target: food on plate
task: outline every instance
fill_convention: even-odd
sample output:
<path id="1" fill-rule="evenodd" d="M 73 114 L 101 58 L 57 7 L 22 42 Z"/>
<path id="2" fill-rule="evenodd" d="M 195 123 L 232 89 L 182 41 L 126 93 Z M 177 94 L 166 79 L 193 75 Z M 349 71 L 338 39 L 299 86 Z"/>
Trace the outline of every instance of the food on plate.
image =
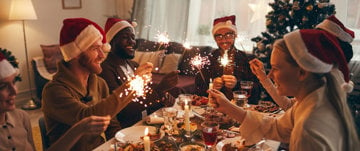
<path id="1" fill-rule="evenodd" d="M 203 96 L 193 95 L 192 96 L 192 100 L 191 104 L 195 106 L 206 105 L 208 104 L 208 98 Z"/>
<path id="2" fill-rule="evenodd" d="M 241 138 L 241 140 L 237 140 L 233 142 L 230 142 L 226 144 L 222 147 L 222 151 L 243 151 L 247 148 L 244 146 L 244 142 Z"/>
<path id="3" fill-rule="evenodd" d="M 196 144 L 188 144 L 186 145 L 182 145 L 180 149 L 180 151 L 205 151 L 205 150 L 204 146 L 203 146 Z"/>
<path id="4" fill-rule="evenodd" d="M 255 106 L 255 108 L 254 109 L 260 112 L 268 113 L 272 113 L 279 110 L 279 108 L 275 103 L 268 101 L 259 101 L 259 105 Z"/>
<path id="5" fill-rule="evenodd" d="M 176 147 L 171 143 L 167 142 L 163 140 L 161 140 L 155 143 L 152 142 L 150 146 L 151 151 L 174 151 Z M 137 143 L 128 143 L 120 144 L 118 149 L 117 147 L 115 151 L 144 151 L 144 146 L 143 142 L 139 142 Z"/>
<path id="6" fill-rule="evenodd" d="M 148 135 L 151 141 L 155 141 L 159 139 L 160 139 L 161 135 L 161 133 L 155 134 L 151 134 L 149 133 Z M 143 137 L 145 136 L 141 136 L 140 139 L 143 140 Z"/>

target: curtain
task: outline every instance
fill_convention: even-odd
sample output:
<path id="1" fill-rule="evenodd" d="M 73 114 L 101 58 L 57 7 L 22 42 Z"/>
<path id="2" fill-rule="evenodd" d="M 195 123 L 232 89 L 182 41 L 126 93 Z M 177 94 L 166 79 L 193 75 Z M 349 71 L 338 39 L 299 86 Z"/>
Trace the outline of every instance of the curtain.
<path id="1" fill-rule="evenodd" d="M 142 38 L 150 40 L 157 41 L 156 36 L 160 33 L 168 33 L 170 41 L 175 41 L 181 43 L 187 42 L 191 45 L 204 45 L 217 47 L 211 33 L 212 26 L 214 18 L 231 15 L 236 15 L 236 24 L 238 32 L 238 37 L 235 44 L 237 48 L 251 52 L 255 43 L 251 41 L 251 38 L 256 37 L 266 30 L 265 23 L 266 25 L 265 16 L 271 9 L 267 4 L 274 1 L 272 0 L 135 0 L 133 15 L 133 19 L 137 21 L 138 25 L 136 28 L 138 38 Z M 331 3 L 335 4 L 337 14 L 335 15 L 348 27 L 349 27 L 357 33 L 354 43 L 353 41 L 354 55 L 353 59 L 360 59 L 360 5 L 359 0 L 330 0 Z"/>

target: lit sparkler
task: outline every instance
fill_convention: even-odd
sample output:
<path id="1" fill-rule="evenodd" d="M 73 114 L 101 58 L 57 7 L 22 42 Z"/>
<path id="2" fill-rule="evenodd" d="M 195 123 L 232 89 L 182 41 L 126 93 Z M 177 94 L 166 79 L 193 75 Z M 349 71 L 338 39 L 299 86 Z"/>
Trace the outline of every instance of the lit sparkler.
<path id="1" fill-rule="evenodd" d="M 203 80 L 205 81 L 205 79 L 201 71 L 202 67 L 203 69 L 205 65 L 209 65 L 210 63 L 210 62 L 207 56 L 203 57 L 202 58 L 200 54 L 197 55 L 192 58 L 191 57 L 190 64 L 191 65 L 193 69 L 198 69 Z"/>
<path id="2" fill-rule="evenodd" d="M 146 99 L 146 94 L 151 91 L 151 87 L 147 84 L 151 83 L 151 76 L 147 75 L 140 76 L 136 75 L 136 76 L 131 77 L 129 81 L 130 81 L 129 84 L 130 85 L 128 89 L 125 90 L 125 94 L 120 94 L 123 95 L 127 95 L 132 93 L 133 92 L 135 97 L 133 100 L 134 102 L 138 102 L 141 104 L 143 104 L 145 105 L 143 106 L 147 107 L 147 104 L 145 104 L 143 103 L 145 102 L 139 101 L 139 99 L 137 98 L 141 97 L 144 99 Z"/>
<path id="3" fill-rule="evenodd" d="M 167 37 L 169 37 L 167 33 L 168 32 L 164 32 L 162 33 L 158 32 L 158 33 L 155 37 L 160 44 L 158 48 L 158 51 L 160 49 L 162 45 L 167 45 L 170 41 L 171 40 Z"/>

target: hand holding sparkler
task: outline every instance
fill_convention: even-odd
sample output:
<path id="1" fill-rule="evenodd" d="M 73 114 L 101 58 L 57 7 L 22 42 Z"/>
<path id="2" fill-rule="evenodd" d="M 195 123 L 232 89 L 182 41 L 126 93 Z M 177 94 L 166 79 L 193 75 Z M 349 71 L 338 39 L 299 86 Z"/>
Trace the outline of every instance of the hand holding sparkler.
<path id="1" fill-rule="evenodd" d="M 138 67 L 135 71 L 135 75 L 141 76 L 146 75 L 150 75 L 151 77 L 151 72 L 153 69 L 153 64 L 149 62 L 147 62 L 143 64 Z"/>
<path id="2" fill-rule="evenodd" d="M 213 81 L 213 87 L 214 89 L 219 90 L 223 87 L 224 83 L 223 79 L 220 77 L 216 77 Z"/>
<path id="3" fill-rule="evenodd" d="M 223 75 L 221 79 L 223 80 L 224 84 L 225 87 L 231 89 L 232 89 L 236 86 L 237 80 L 235 76 L 231 75 Z"/>

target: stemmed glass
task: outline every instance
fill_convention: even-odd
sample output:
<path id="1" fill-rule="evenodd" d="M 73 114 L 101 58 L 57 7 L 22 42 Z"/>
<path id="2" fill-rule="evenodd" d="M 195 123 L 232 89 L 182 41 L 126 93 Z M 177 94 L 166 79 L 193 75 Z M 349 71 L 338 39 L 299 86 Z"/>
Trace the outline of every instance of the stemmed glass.
<path id="1" fill-rule="evenodd" d="M 162 109 L 164 120 L 164 125 L 165 131 L 168 135 L 168 138 L 174 140 L 176 139 L 172 136 L 174 134 L 175 130 L 174 128 L 176 125 L 177 124 L 176 119 L 178 112 L 178 110 L 176 108 L 172 107 L 166 107 Z"/>
<path id="2" fill-rule="evenodd" d="M 204 142 L 207 147 L 207 150 L 212 151 L 213 149 L 212 147 L 216 144 L 217 140 L 217 134 L 219 130 L 219 124 L 217 122 L 213 121 L 205 121 L 201 124 L 203 137 Z"/>

